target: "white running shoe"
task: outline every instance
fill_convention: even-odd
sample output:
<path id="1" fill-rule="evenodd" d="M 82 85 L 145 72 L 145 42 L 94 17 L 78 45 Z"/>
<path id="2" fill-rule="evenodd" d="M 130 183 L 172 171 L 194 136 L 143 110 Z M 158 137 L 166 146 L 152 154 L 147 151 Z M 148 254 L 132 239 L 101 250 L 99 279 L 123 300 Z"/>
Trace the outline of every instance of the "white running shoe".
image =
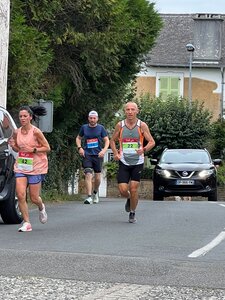
<path id="1" fill-rule="evenodd" d="M 99 200 L 98 193 L 94 194 L 93 195 L 93 203 L 95 204 L 99 203 Z"/>
<path id="2" fill-rule="evenodd" d="M 135 217 L 135 212 L 130 212 L 129 217 L 129 223 L 136 223 L 137 221 Z"/>
<path id="3" fill-rule="evenodd" d="M 84 200 L 84 204 L 92 204 L 93 202 L 93 201 L 91 197 L 89 197 Z"/>
<path id="4" fill-rule="evenodd" d="M 46 223 L 48 218 L 47 215 L 45 208 L 45 206 L 43 203 L 43 209 L 40 211 L 39 209 L 39 219 L 42 224 L 45 224 Z"/>
<path id="5" fill-rule="evenodd" d="M 30 223 L 28 222 L 24 222 L 22 226 L 22 228 L 21 226 L 18 230 L 18 232 L 28 232 L 32 231 L 32 228 Z"/>

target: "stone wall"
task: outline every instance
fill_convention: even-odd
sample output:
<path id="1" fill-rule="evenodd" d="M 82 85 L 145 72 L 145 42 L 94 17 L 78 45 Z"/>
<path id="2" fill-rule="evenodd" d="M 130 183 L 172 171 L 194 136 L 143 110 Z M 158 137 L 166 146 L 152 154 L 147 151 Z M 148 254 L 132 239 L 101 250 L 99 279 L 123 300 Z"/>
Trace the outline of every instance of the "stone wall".
<path id="1" fill-rule="evenodd" d="M 142 179 L 140 183 L 139 194 L 139 199 L 141 199 L 152 200 L 153 196 L 153 185 L 152 180 L 146 180 Z M 115 179 L 110 181 L 108 181 L 107 190 L 107 197 L 117 198 L 121 197 L 118 189 L 118 185 Z M 225 187 L 218 187 L 218 200 L 221 201 L 225 201 Z M 79 183 L 79 193 L 84 194 L 85 194 L 84 182 L 83 178 Z M 192 200 L 198 201 L 202 200 L 205 201 L 208 199 L 204 197 L 192 197 Z M 174 197 L 168 197 L 167 200 L 173 200 L 176 198 Z"/>
<path id="2" fill-rule="evenodd" d="M 152 181 L 150 180 L 144 180 L 142 179 L 140 183 L 139 194 L 139 198 L 142 199 L 152 199 Z M 118 190 L 118 185 L 116 181 L 108 181 L 107 193 L 107 197 L 120 197 L 120 194 Z"/>

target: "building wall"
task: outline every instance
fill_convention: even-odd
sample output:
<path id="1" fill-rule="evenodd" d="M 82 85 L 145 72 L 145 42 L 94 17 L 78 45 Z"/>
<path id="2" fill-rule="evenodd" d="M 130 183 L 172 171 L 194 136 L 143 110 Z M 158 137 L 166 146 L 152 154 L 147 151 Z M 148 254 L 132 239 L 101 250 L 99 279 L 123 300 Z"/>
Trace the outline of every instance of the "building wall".
<path id="1" fill-rule="evenodd" d="M 217 86 L 216 82 L 211 82 L 207 80 L 204 80 L 196 78 L 192 78 L 192 98 L 193 100 L 197 99 L 204 103 L 204 107 L 211 111 L 213 115 L 213 117 L 212 121 L 216 121 L 220 116 L 221 106 L 220 93 L 215 93 L 214 91 L 216 90 Z M 184 84 L 184 97 L 188 99 L 188 87 L 189 79 L 185 77 Z"/>
<path id="2" fill-rule="evenodd" d="M 156 79 L 157 78 L 148 76 L 149 77 L 138 77 L 136 81 L 136 89 L 137 87 L 136 95 L 139 97 L 143 94 L 149 93 L 147 94 L 155 95 L 156 93 Z"/>
<path id="3" fill-rule="evenodd" d="M 217 120 L 220 116 L 221 108 L 221 93 L 222 89 L 221 84 L 221 74 L 220 70 L 206 70 L 198 69 L 193 72 L 192 77 L 192 97 L 193 101 L 197 99 L 204 103 L 204 107 L 210 111 L 213 115 L 213 121 Z M 175 73 L 183 74 L 184 78 L 183 89 L 183 96 L 188 99 L 189 74 L 188 70 L 175 69 L 163 68 L 152 68 L 147 70 L 147 72 L 138 74 L 136 82 L 136 94 L 138 98 L 143 94 L 148 93 L 155 96 L 157 94 L 156 85 L 157 87 L 156 78 L 156 74 L 159 74 L 159 72 L 167 72 L 169 71 Z"/>

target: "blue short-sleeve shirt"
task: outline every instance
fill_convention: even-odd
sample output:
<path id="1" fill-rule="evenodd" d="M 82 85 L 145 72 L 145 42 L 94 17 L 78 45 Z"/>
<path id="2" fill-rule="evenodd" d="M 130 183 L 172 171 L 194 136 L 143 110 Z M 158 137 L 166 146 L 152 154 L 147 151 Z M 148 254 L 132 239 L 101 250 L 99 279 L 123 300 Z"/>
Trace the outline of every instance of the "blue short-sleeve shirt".
<path id="1" fill-rule="evenodd" d="M 99 124 L 98 124 L 94 127 L 89 126 L 89 124 L 84 124 L 86 125 L 82 125 L 81 130 L 80 128 L 79 136 L 84 138 L 84 146 L 85 154 L 88 155 L 98 155 L 98 154 L 102 149 L 103 142 L 103 138 L 107 136 L 108 135 L 103 125 Z"/>

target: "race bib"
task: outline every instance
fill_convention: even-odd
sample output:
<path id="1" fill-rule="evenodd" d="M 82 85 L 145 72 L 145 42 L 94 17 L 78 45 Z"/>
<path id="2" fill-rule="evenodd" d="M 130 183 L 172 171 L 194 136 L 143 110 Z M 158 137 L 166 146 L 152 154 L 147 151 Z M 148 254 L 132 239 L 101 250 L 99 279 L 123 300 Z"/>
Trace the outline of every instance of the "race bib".
<path id="1" fill-rule="evenodd" d="M 125 138 L 123 139 L 122 140 L 122 144 L 123 152 L 126 153 L 132 154 L 134 153 L 138 153 L 135 151 L 139 149 L 139 144 L 140 144 L 138 139 L 134 138 Z"/>
<path id="2" fill-rule="evenodd" d="M 87 139 L 86 144 L 87 142 L 87 147 L 88 149 L 93 148 L 97 148 L 99 144 L 98 141 L 98 139 L 96 138 L 92 138 L 94 139 Z"/>
<path id="3" fill-rule="evenodd" d="M 22 171 L 33 171 L 33 153 L 21 152 L 18 153 L 17 161 L 18 169 Z"/>

